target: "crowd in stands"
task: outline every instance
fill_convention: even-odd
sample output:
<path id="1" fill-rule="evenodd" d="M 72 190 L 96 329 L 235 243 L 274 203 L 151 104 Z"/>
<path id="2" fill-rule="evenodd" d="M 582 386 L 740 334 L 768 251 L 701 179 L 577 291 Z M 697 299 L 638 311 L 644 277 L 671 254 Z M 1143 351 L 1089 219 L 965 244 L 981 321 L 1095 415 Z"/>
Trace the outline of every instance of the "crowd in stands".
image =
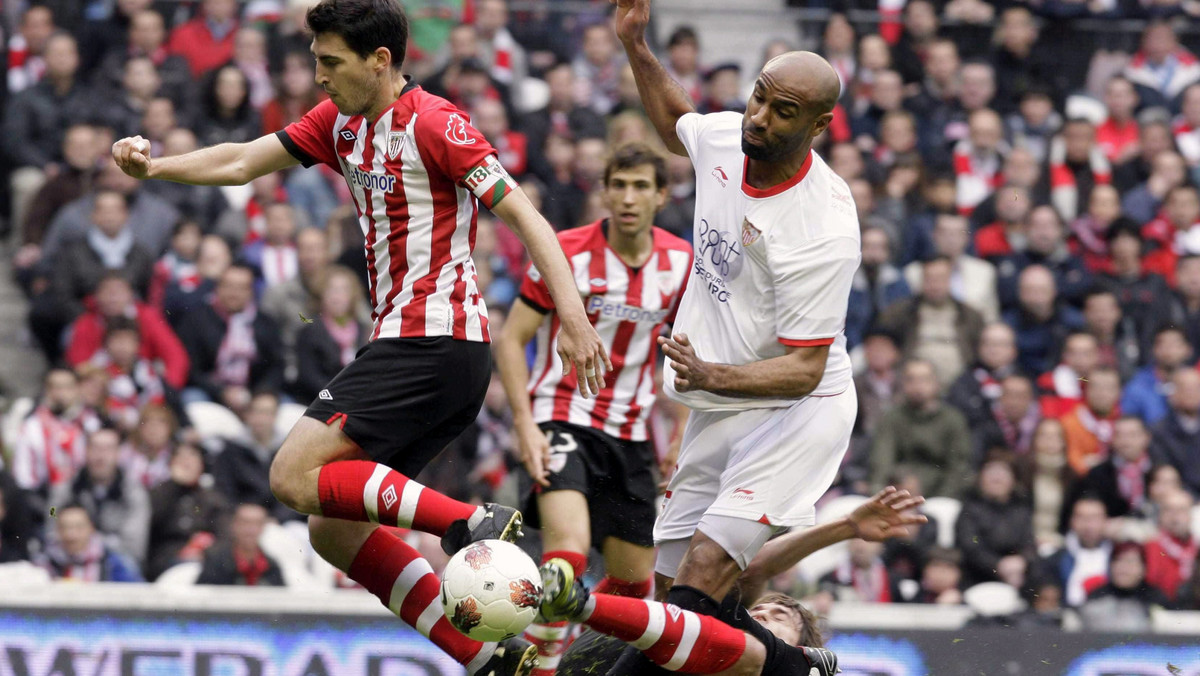
<path id="1" fill-rule="evenodd" d="M 1184 44 L 1199 2 L 1142 0 L 910 1 L 849 3 L 852 9 L 880 9 L 880 24 L 855 24 L 835 10 L 812 45 L 779 39 L 764 44 L 763 59 L 806 45 L 827 56 L 844 82 L 833 125 L 816 148 L 851 188 L 862 227 L 862 264 L 852 290 L 845 333 L 856 364 L 860 416 L 833 495 L 868 494 L 888 484 L 961 503 L 951 547 L 939 546 L 936 522 L 887 545 L 853 542 L 845 560 L 820 581 L 783 577 L 775 585 L 815 599 L 959 604 L 971 584 L 1004 582 L 1029 601 L 1021 622 L 1056 625 L 1069 607 L 1090 627 L 1125 631 L 1146 628 L 1151 606 L 1200 609 L 1200 577 L 1192 509 L 1200 484 L 1200 61 Z M 3 121 L 13 273 L 30 300 L 29 334 L 51 364 L 38 402 L 10 431 L 0 472 L 0 562 L 32 560 L 56 577 L 89 580 L 152 580 L 179 562 L 201 562 L 203 583 L 282 584 L 279 566 L 256 545 L 266 525 L 300 519 L 272 498 L 266 472 L 281 440 L 280 407 L 307 404 L 370 336 L 362 236 L 342 178 L 327 168 L 296 169 L 232 189 L 135 181 L 118 170 L 107 152 L 114 138 L 141 133 L 157 157 L 274 132 L 322 100 L 302 23 L 308 1 L 57 2 L 27 2 L 9 25 Z M 624 141 L 655 141 L 602 0 L 589 11 L 509 10 L 505 0 L 407 1 L 413 29 L 405 70 L 418 84 L 465 109 L 551 223 L 560 231 L 604 217 L 596 191 L 606 154 Z M 479 501 L 514 495 L 518 472 L 502 388 L 495 382 L 477 422 L 421 479 L 454 497 Z M 710 63 L 694 28 L 668 29 L 660 57 L 703 112 L 741 111 L 754 75 L 731 63 Z M 479 217 L 475 261 L 494 325 L 501 324 L 527 262 L 512 232 L 485 213 Z M 1149 18 L 1130 49 L 1085 52 L 1082 73 L 1055 65 L 1068 22 L 1082 16 Z M 657 224 L 690 240 L 697 181 L 712 180 L 681 157 L 669 159 L 670 198 Z M 203 434 L 188 416 L 197 403 L 224 406 L 242 422 L 237 435 Z M 660 450 L 668 444 L 665 406 L 654 428 Z"/>

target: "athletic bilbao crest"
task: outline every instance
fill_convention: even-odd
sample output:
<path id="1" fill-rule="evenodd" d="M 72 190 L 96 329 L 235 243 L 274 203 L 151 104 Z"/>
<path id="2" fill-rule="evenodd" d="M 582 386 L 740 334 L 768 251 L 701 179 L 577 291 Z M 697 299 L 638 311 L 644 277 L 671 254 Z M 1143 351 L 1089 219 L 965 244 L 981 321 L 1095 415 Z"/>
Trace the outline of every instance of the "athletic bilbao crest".
<path id="1" fill-rule="evenodd" d="M 390 131 L 387 137 L 387 149 L 386 153 L 389 160 L 395 160 L 400 154 L 405 142 L 406 136 L 402 131 Z"/>
<path id="2" fill-rule="evenodd" d="M 748 219 L 744 219 L 742 227 L 742 233 L 741 240 L 744 247 L 748 247 L 758 240 L 762 234 L 761 231 L 751 224 Z"/>
<path id="3" fill-rule="evenodd" d="M 510 599 L 513 604 L 519 608 L 526 608 L 538 606 L 540 602 L 541 590 L 530 580 L 522 578 L 509 583 L 510 589 Z"/>
<path id="4" fill-rule="evenodd" d="M 464 556 L 465 561 L 474 570 L 479 570 L 490 563 L 492 559 L 492 549 L 487 545 L 483 543 L 472 544 Z"/>
<path id="5" fill-rule="evenodd" d="M 464 634 L 468 634 L 471 629 L 479 625 L 482 619 L 481 613 L 478 612 L 476 599 L 469 597 L 460 601 L 456 604 L 453 616 L 450 619 L 452 625 L 457 629 Z"/>
<path id="6" fill-rule="evenodd" d="M 475 143 L 475 139 L 470 137 L 467 132 L 466 127 L 467 122 L 463 117 L 456 113 L 449 115 L 447 127 L 445 134 L 448 140 L 459 145 L 471 145 Z"/>

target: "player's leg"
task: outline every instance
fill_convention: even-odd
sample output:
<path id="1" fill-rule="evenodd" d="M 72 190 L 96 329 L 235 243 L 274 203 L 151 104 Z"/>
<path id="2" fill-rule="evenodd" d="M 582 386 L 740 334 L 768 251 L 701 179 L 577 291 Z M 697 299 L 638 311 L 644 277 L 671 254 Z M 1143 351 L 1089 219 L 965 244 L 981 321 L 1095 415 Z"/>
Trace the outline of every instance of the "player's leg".
<path id="1" fill-rule="evenodd" d="M 426 560 L 396 533 L 373 524 L 314 516 L 309 521 L 310 538 L 315 549 L 321 556 L 379 598 L 386 607 L 465 667 L 470 675 L 529 674 L 537 650 L 527 642 L 483 643 L 469 638 L 452 627 L 444 614 L 440 598 L 440 581 Z"/>
<path id="2" fill-rule="evenodd" d="M 649 441 L 626 441 L 610 437 L 605 476 L 598 483 L 592 499 L 594 512 L 593 529 L 605 560 L 606 577 L 597 585 L 596 592 L 644 599 L 650 592 L 655 558 L 653 528 L 657 512 L 658 482 L 654 469 L 658 461 L 653 446 Z"/>
<path id="3" fill-rule="evenodd" d="M 599 593 L 636 598 L 643 598 L 651 592 L 655 550 L 651 547 L 625 541 L 615 537 L 609 537 L 604 540 L 602 551 L 605 562 L 606 577 L 597 585 L 595 591 Z"/>
<path id="4" fill-rule="evenodd" d="M 543 536 L 543 563 L 553 559 L 559 559 L 571 564 L 575 577 L 582 577 L 587 567 L 587 554 L 590 548 L 591 538 L 587 497 L 579 490 L 545 490 L 536 496 L 537 511 Z M 535 676 L 552 676 L 564 651 L 571 624 L 566 621 L 541 621 L 530 625 L 525 631 L 525 638 L 538 646 L 539 667 L 533 672 Z M 558 474 L 559 483 L 563 482 L 563 475 L 577 474 L 564 465 L 559 472 L 551 472 L 552 487 Z"/>

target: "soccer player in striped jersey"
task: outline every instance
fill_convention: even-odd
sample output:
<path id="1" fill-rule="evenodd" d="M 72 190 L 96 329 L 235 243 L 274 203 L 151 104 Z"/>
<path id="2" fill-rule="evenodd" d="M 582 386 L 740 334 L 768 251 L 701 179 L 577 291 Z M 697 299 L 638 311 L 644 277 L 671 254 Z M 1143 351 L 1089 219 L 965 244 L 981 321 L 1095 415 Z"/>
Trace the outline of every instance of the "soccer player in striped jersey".
<path id="1" fill-rule="evenodd" d="M 394 612 L 466 667 L 470 675 L 527 674 L 536 662 L 536 648 L 519 640 L 497 646 L 473 641 L 448 625 L 437 597 L 439 584 L 429 564 L 387 526 L 413 528 L 440 536 L 448 552 L 481 538 L 515 539 L 520 535 L 521 513 L 499 505 L 471 506 L 427 489 L 411 479 L 477 416 L 490 378 L 489 326 L 472 259 L 478 202 L 492 210 L 522 238 L 545 280 L 561 317 L 558 347 L 563 366 L 584 397 L 600 392 L 610 361 L 572 285 L 572 275 L 552 230 L 497 161 L 496 152 L 462 112 L 410 82 L 401 72 L 409 25 L 399 0 L 321 0 L 307 11 L 318 82 L 331 97 L 285 129 L 244 144 L 224 144 L 173 157 L 149 158 L 149 143 L 140 137 L 122 139 L 113 145 L 114 160 L 130 176 L 206 185 L 236 185 L 290 166 L 324 163 L 344 174 L 365 237 L 374 325 L 369 345 L 318 394 L 274 458 L 270 486 L 283 504 L 312 516 L 309 523 L 311 542 L 322 556 L 378 596 Z"/>
<path id="2" fill-rule="evenodd" d="M 762 594 L 768 579 L 789 569 L 812 552 L 853 537 L 876 542 L 905 535 L 928 519 L 915 510 L 924 500 L 889 486 L 839 520 L 786 534 L 763 547 L 739 580 L 738 588 L 718 606 L 693 612 L 668 603 L 624 598 L 588 591 L 574 575 L 571 564 L 561 560 L 548 561 L 542 568 L 545 593 L 540 611 L 547 618 L 565 617 L 582 623 L 604 636 L 585 635 L 570 648 L 561 665 L 559 676 L 609 675 L 627 676 L 628 672 L 612 666 L 625 646 L 606 637 L 614 637 L 630 644 L 664 669 L 681 673 L 751 676 L 830 676 L 837 671 L 837 657 L 821 647 L 820 632 L 810 625 L 813 619 L 798 602 L 781 594 Z M 757 600 L 743 607 L 741 599 Z"/>
<path id="3" fill-rule="evenodd" d="M 569 561 L 581 577 L 592 545 L 604 553 L 606 574 L 597 591 L 639 598 L 649 594 L 654 558 L 652 533 L 657 489 L 653 468 L 657 457 L 647 429 L 649 412 L 655 401 L 654 372 L 657 350 L 655 341 L 671 321 L 691 268 L 691 245 L 652 224 L 668 197 L 665 159 L 643 143 L 617 148 L 605 165 L 602 199 L 612 217 L 558 234 L 573 271 L 577 288 L 615 366 L 597 397 L 583 399 L 564 379 L 554 346 L 561 327 L 555 304 L 537 267 L 530 267 L 496 344 L 497 363 L 514 412 L 515 435 L 533 487 L 524 512 L 531 522 L 541 522 L 545 560 L 559 558 Z M 532 625 L 526 635 L 541 648 L 536 676 L 552 675 L 568 628 L 564 623 Z M 532 371 L 526 365 L 524 349 L 536 335 L 537 351 Z M 663 465 L 675 465 L 669 453 Z"/>

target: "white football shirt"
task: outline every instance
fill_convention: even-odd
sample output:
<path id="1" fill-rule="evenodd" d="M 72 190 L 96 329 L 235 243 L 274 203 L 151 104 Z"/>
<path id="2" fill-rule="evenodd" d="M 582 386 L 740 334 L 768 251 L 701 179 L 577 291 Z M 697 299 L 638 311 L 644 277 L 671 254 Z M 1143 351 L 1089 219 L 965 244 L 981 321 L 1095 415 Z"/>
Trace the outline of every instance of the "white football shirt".
<path id="1" fill-rule="evenodd" d="M 851 384 L 852 372 L 843 334 L 852 279 L 859 265 L 861 248 L 856 209 L 847 184 L 813 151 L 799 172 L 787 181 L 764 191 L 744 183 L 747 159 L 741 150 L 742 114 L 726 112 L 705 115 L 689 113 L 678 119 L 676 130 L 694 165 L 697 180 L 692 278 L 679 306 L 674 332 L 687 334 L 700 360 L 737 366 L 785 355 L 787 346 L 831 346 L 824 374 L 811 396 L 840 394 Z M 796 400 L 727 397 L 701 391 L 678 393 L 674 387 L 674 371 L 667 359 L 663 387 L 670 397 L 696 410 L 737 410 L 791 406 Z"/>

